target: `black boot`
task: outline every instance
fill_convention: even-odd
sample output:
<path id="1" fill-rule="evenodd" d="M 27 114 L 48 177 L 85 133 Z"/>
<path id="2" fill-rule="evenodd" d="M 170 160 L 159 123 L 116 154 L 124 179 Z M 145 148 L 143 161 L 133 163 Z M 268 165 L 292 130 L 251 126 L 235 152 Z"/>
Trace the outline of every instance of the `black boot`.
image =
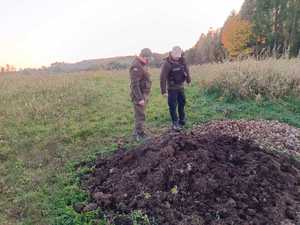
<path id="1" fill-rule="evenodd" d="M 181 129 L 181 127 L 178 122 L 173 122 L 172 125 L 172 130 L 176 131 L 180 131 Z"/>
<path id="2" fill-rule="evenodd" d="M 179 124 L 178 122 L 179 127 L 183 128 L 186 124 L 186 121 L 185 120 L 181 120 L 180 122 L 179 120 Z"/>

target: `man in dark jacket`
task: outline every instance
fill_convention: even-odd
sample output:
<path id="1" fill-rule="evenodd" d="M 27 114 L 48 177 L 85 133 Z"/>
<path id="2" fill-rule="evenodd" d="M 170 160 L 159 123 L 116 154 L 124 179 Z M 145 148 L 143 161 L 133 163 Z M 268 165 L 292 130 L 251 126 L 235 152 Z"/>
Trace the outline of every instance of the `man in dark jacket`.
<path id="1" fill-rule="evenodd" d="M 185 113 L 184 109 L 186 101 L 185 97 L 184 88 L 184 84 L 186 81 L 189 85 L 191 83 L 191 79 L 188 66 L 187 65 L 184 56 L 183 58 L 183 53 L 180 47 L 175 46 L 172 50 L 167 58 L 166 58 L 161 71 L 160 80 L 161 94 L 168 97 L 168 102 L 170 114 L 172 121 L 172 128 L 176 130 L 181 129 L 185 124 Z M 178 118 L 177 111 L 178 110 L 179 117 Z"/>
<path id="2" fill-rule="evenodd" d="M 152 57 L 152 53 L 150 49 L 146 48 L 141 51 L 140 55 L 135 58 L 130 68 L 130 74 L 131 86 L 130 84 L 131 92 L 131 97 L 134 107 L 135 128 L 133 135 L 136 141 L 141 141 L 147 137 L 145 132 L 144 125 L 146 117 L 145 116 L 145 112 L 146 106 L 148 102 L 149 97 L 152 83 L 150 79 L 150 75 L 148 71 L 147 66 L 151 57 Z"/>

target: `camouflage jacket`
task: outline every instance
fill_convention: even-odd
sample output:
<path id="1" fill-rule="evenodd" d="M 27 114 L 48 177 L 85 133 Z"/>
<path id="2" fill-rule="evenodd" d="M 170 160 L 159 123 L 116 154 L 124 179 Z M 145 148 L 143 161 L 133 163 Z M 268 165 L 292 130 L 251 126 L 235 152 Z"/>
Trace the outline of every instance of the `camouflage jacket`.
<path id="1" fill-rule="evenodd" d="M 133 61 L 129 71 L 130 73 L 130 78 L 131 82 L 130 86 L 131 90 L 131 97 L 133 102 L 137 103 L 142 100 L 145 100 L 145 95 L 149 95 L 150 93 L 152 83 L 150 77 L 148 70 L 144 64 L 137 58 Z"/>

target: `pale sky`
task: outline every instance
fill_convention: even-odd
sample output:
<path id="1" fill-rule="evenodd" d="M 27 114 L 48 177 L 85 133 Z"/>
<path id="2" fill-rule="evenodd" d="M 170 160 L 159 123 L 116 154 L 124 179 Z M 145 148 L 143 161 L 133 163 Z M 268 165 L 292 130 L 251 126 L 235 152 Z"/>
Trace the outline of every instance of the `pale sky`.
<path id="1" fill-rule="evenodd" d="M 43 65 L 47 66 L 56 61 L 73 62 L 88 59 L 137 54 L 141 48 L 148 47 L 155 52 L 168 52 L 173 45 L 179 45 L 184 49 L 188 49 L 194 45 L 202 33 L 206 33 L 210 27 L 217 28 L 221 27 L 232 10 L 239 10 L 244 0 L 150 0 L 146 1 L 138 0 L 10 0 L 0 0 L 1 5 L 0 22 L 0 65 L 11 64 L 20 67 L 39 67 Z"/>

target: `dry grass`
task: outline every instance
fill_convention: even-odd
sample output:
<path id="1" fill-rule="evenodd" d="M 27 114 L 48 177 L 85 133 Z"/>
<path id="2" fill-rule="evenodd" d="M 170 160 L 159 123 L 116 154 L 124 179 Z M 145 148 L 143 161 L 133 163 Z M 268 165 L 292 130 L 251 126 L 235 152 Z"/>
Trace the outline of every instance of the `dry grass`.
<path id="1" fill-rule="evenodd" d="M 199 83 L 201 87 L 211 93 L 216 92 L 221 96 L 230 98 L 231 99 L 255 99 L 259 100 L 261 98 L 276 99 L 288 96 L 295 96 L 300 97 L 300 59 L 286 60 L 276 60 L 270 59 L 264 61 L 246 60 L 248 61 L 222 64 L 208 65 L 193 67 L 193 74 L 197 74 L 197 78 L 200 79 Z"/>

